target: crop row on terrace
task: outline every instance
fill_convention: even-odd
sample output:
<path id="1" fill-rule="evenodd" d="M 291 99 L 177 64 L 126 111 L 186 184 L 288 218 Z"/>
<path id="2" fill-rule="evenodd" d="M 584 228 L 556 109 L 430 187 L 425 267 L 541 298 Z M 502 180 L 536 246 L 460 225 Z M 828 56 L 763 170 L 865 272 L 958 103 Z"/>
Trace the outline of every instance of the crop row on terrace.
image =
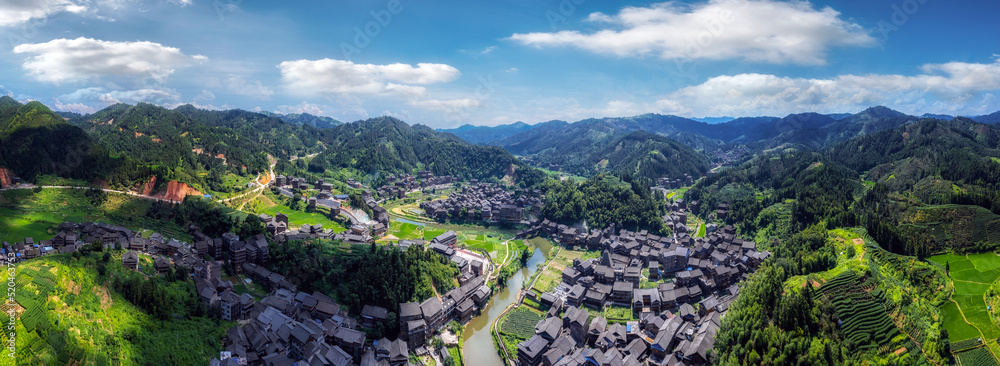
<path id="1" fill-rule="evenodd" d="M 986 347 L 981 347 L 958 353 L 956 357 L 959 361 L 960 365 L 965 366 L 998 366 L 999 364 Z"/>
<path id="2" fill-rule="evenodd" d="M 980 347 L 984 345 L 981 337 L 972 338 L 951 342 L 951 353 L 957 353 L 971 349 Z"/>
<path id="3" fill-rule="evenodd" d="M 513 335 L 519 338 L 526 339 L 532 337 L 535 333 L 535 327 L 538 322 L 542 320 L 542 315 L 523 307 L 518 307 L 511 311 L 506 317 L 500 327 L 500 332 L 503 333 Z"/>
<path id="4" fill-rule="evenodd" d="M 877 283 L 872 281 L 872 277 L 859 278 L 854 271 L 845 271 L 819 288 L 815 297 L 829 296 L 841 321 L 840 325 L 844 332 L 845 338 L 862 350 L 866 350 L 878 348 L 892 348 L 884 346 L 892 344 L 895 337 L 899 336 L 900 332 L 886 312 L 885 300 L 880 289 L 876 287 Z"/>

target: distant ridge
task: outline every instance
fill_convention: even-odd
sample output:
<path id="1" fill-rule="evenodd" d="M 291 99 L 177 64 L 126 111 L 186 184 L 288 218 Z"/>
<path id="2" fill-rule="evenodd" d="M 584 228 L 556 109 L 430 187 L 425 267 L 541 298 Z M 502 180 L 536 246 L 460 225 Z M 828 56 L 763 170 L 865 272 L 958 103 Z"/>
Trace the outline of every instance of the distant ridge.
<path id="1" fill-rule="evenodd" d="M 981 123 L 994 124 L 1000 123 L 1000 111 L 988 115 L 984 115 L 971 118 L 973 120 Z"/>
<path id="2" fill-rule="evenodd" d="M 530 125 L 524 122 L 519 121 L 514 123 L 495 126 L 476 126 L 468 124 L 452 129 L 439 129 L 437 131 L 451 133 L 468 142 L 476 144 L 492 145 L 496 141 L 504 139 L 518 133 L 532 129 L 542 124 Z"/>
<path id="3" fill-rule="evenodd" d="M 729 122 L 736 119 L 735 117 L 729 117 L 725 116 L 723 117 L 708 117 L 694 118 L 690 118 L 693 120 L 710 124 L 717 124 Z"/>

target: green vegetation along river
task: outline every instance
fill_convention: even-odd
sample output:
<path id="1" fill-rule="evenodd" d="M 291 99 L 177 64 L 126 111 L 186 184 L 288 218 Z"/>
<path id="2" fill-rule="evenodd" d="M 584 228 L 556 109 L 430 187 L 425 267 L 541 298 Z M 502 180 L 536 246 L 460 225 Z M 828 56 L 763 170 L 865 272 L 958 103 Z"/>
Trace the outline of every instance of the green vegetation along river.
<path id="1" fill-rule="evenodd" d="M 552 248 L 546 241 L 537 248 L 529 259 L 526 266 L 509 278 L 506 287 L 492 297 L 485 311 L 467 324 L 463 335 L 464 339 L 464 346 L 463 353 L 466 364 L 481 366 L 504 366 L 494 346 L 490 331 L 490 326 L 503 312 L 506 308 L 517 300 L 517 296 L 523 286 L 525 281 L 531 278 L 546 259 L 545 253 L 549 252 Z"/>

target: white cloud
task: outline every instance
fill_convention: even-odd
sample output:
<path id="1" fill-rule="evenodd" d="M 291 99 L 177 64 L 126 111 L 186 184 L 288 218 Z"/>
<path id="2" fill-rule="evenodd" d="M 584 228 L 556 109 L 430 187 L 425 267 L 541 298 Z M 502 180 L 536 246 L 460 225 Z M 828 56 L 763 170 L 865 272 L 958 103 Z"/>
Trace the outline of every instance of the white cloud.
<path id="1" fill-rule="evenodd" d="M 840 18 L 840 13 L 829 7 L 816 9 L 807 1 L 745 0 L 711 0 L 701 3 L 689 5 L 674 1 L 656 4 L 646 7 L 625 7 L 616 15 L 593 13 L 587 19 L 605 28 L 591 34 L 578 31 L 543 32 L 511 35 L 510 39 L 523 44 L 540 48 L 559 46 L 575 47 L 595 53 L 627 57 L 655 56 L 667 60 L 685 61 L 699 59 L 735 59 L 758 62 L 809 64 L 824 64 L 826 51 L 833 47 L 868 47 L 876 45 L 876 40 L 860 25 Z"/>
<path id="2" fill-rule="evenodd" d="M 0 0 L 0 27 L 14 26 L 22 24 L 32 19 L 42 19 L 54 14 L 62 12 L 79 13 L 87 12 L 86 1 L 77 2 L 66 0 Z"/>
<path id="3" fill-rule="evenodd" d="M 0 95 L 4 95 L 6 96 L 13 97 L 13 92 L 8 89 L 2 85 L 0 85 Z"/>
<path id="4" fill-rule="evenodd" d="M 192 5 L 193 1 L 194 0 L 168 0 L 169 2 L 180 5 L 183 7 L 185 6 Z"/>
<path id="5" fill-rule="evenodd" d="M 281 105 L 277 107 L 276 111 L 283 114 L 300 113 L 306 113 L 319 116 L 325 116 L 326 114 L 323 107 L 318 105 L 312 104 L 304 101 L 299 104 L 291 106 L 287 105 Z"/>
<path id="6" fill-rule="evenodd" d="M 844 75 L 823 79 L 794 78 L 763 74 L 724 75 L 711 78 L 701 84 L 682 88 L 657 101 L 656 106 L 661 112 L 685 115 L 783 115 L 805 111 L 828 112 L 857 111 L 873 105 L 884 105 L 909 113 L 921 114 L 927 112 L 957 114 L 989 113 L 1000 108 L 992 92 L 1000 90 L 1000 60 L 990 64 L 956 62 L 924 65 L 918 75 L 871 74 L 865 75 Z"/>
<path id="7" fill-rule="evenodd" d="M 519 69 L 515 67 L 508 68 L 510 69 L 504 70 L 508 73 L 515 74 L 519 72 Z"/>
<path id="8" fill-rule="evenodd" d="M 290 92 L 305 95 L 335 94 L 352 95 L 393 95 L 413 97 L 423 96 L 427 90 L 423 87 L 408 84 L 428 84 L 449 82 L 458 78 L 461 74 L 456 68 L 443 64 L 420 63 L 415 67 L 411 65 L 398 63 L 386 65 L 356 64 L 350 61 L 327 59 L 307 60 L 285 61 L 278 65 L 285 86 Z"/>
<path id="9" fill-rule="evenodd" d="M 56 111 L 63 111 L 74 112 L 82 114 L 87 114 L 94 113 L 97 109 L 93 107 L 82 103 L 61 103 L 57 98 L 54 104 Z"/>
<path id="10" fill-rule="evenodd" d="M 229 75 L 226 80 L 227 90 L 231 93 L 239 95 L 247 96 L 258 99 L 270 99 L 270 97 L 274 95 L 274 91 L 265 86 L 258 80 L 252 83 L 244 80 L 240 77 L 235 75 Z"/>
<path id="11" fill-rule="evenodd" d="M 146 102 L 163 106 L 174 105 L 180 101 L 180 96 L 176 91 L 170 90 L 149 89 L 127 90 L 107 90 L 101 87 L 87 87 L 58 97 L 59 100 L 89 104 L 100 104 L 103 106 L 119 103 L 135 104 L 141 102 Z"/>
<path id="12" fill-rule="evenodd" d="M 490 53 L 496 49 L 497 49 L 497 46 L 490 46 L 488 47 L 487 47 L 480 52 L 480 54 L 485 55 Z"/>
<path id="13" fill-rule="evenodd" d="M 108 78 L 119 81 L 123 80 L 132 81 L 147 79 L 160 82 L 179 68 L 206 61 L 206 57 L 201 55 L 189 56 L 184 54 L 178 49 L 151 42 L 119 42 L 98 40 L 80 37 L 76 39 L 56 39 L 48 42 L 35 44 L 22 44 L 14 47 L 13 53 L 34 54 L 21 65 L 29 74 L 38 80 L 52 83 L 79 82 Z"/>

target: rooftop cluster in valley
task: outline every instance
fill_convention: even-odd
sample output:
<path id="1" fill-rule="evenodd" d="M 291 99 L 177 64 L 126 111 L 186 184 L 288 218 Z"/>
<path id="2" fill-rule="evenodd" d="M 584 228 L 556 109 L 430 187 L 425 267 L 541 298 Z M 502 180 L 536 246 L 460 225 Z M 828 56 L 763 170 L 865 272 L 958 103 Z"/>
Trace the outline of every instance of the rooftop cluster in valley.
<path id="1" fill-rule="evenodd" d="M 458 182 L 457 178 L 450 175 L 440 176 L 436 176 L 430 171 L 422 170 L 424 171 L 418 171 L 416 176 L 409 174 L 390 175 L 386 177 L 386 184 L 376 190 L 379 196 L 387 199 L 394 198 L 405 198 L 408 194 L 418 192 L 423 190 L 444 189 L 450 188 L 453 183 Z"/>
<path id="2" fill-rule="evenodd" d="M 458 192 L 451 194 L 448 198 L 420 203 L 420 207 L 428 216 L 440 221 L 449 219 L 509 223 L 522 223 L 525 211 L 537 215 L 541 212 L 544 197 L 539 190 L 529 191 L 516 195 L 497 185 L 485 183 L 475 183 L 464 187 Z"/>
<path id="3" fill-rule="evenodd" d="M 614 227 L 583 233 L 576 229 L 544 220 L 519 233 L 523 237 L 543 233 L 566 245 L 601 251 L 600 258 L 576 260 L 562 272 L 562 281 L 555 290 L 535 296 L 540 304 L 550 306 L 547 317 L 536 325 L 534 336 L 517 345 L 517 357 L 520 365 L 698 365 L 707 363 L 722 318 L 740 290 L 736 284 L 749 276 L 771 253 L 758 251 L 755 243 L 735 237 L 735 228 L 727 226 L 702 238 L 693 238 L 684 232 L 671 237 L 662 237 L 646 232 L 616 231 Z M 632 309 L 638 320 L 617 324 L 601 316 L 590 318 L 585 308 L 601 311 L 610 306 Z"/>
<path id="4" fill-rule="evenodd" d="M 390 218 L 387 211 L 374 198 L 371 191 L 367 190 L 361 191 L 361 197 L 372 216 L 369 220 L 355 210 L 343 209 L 350 197 L 345 194 L 332 194 L 333 184 L 321 178 L 313 183 L 313 188 L 319 192 L 314 196 L 307 198 L 307 207 L 322 207 L 329 210 L 331 216 L 344 216 L 350 223 L 350 230 L 343 232 L 336 232 L 330 229 L 324 230 L 321 224 L 306 225 L 294 232 L 289 225 L 287 216 L 279 212 L 274 217 L 264 214 L 258 216 L 275 239 L 280 242 L 287 240 L 299 240 L 309 238 L 318 238 L 339 240 L 351 244 L 361 244 L 370 243 L 388 232 Z M 272 183 L 278 190 L 280 194 L 290 197 L 296 197 L 296 191 L 310 191 L 310 185 L 305 178 L 289 177 L 279 175 Z"/>
<path id="5" fill-rule="evenodd" d="M 467 322 L 487 303 L 492 292 L 486 281 L 488 268 L 482 258 L 469 260 L 464 258 L 476 258 L 478 254 L 456 249 L 457 234 L 451 230 L 433 239 L 428 248 L 451 259 L 460 267 L 459 286 L 439 296 L 433 296 L 423 301 L 400 304 L 397 314 L 401 331 L 398 339 L 369 340 L 362 327 L 372 328 L 376 323 L 387 321 L 389 309 L 365 304 L 360 315 L 360 322 L 351 316 L 333 299 L 319 292 L 312 293 L 296 292 L 295 287 L 282 286 L 283 277 L 253 263 L 244 263 L 241 271 L 270 289 L 270 294 L 261 301 L 240 309 L 239 318 L 241 324 L 230 329 L 224 342 L 225 350 L 218 361 L 239 364 L 291 365 L 359 365 L 368 366 L 409 364 L 409 353 L 424 354 L 437 351 L 427 349 L 426 342 L 452 320 Z M 423 250 L 423 241 L 402 243 L 398 247 L 401 251 L 415 244 Z"/>

